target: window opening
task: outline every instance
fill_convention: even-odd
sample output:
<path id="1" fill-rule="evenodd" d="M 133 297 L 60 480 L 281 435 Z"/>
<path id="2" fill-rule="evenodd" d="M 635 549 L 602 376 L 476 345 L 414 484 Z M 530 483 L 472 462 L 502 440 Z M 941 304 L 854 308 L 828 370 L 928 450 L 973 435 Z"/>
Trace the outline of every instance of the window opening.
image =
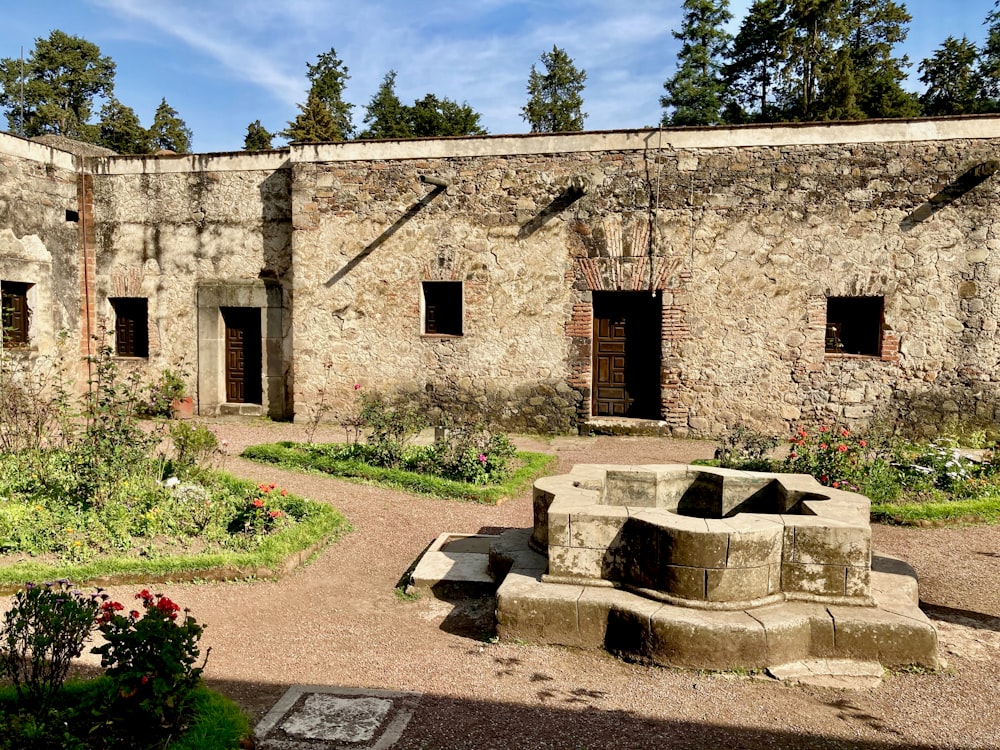
<path id="1" fill-rule="evenodd" d="M 148 302 L 146 298 L 111 298 L 110 302 L 115 311 L 115 331 L 116 355 L 124 357 L 148 357 Z"/>
<path id="2" fill-rule="evenodd" d="M 65 214 L 65 220 L 68 222 L 79 222 L 79 215 L 78 211 L 70 209 L 66 209 Z"/>
<path id="3" fill-rule="evenodd" d="M 424 281 L 422 285 L 424 316 L 423 334 L 460 336 L 463 334 L 462 321 L 463 312 L 462 305 L 462 282 L 448 281 Z"/>
<path id="4" fill-rule="evenodd" d="M 28 292 L 33 284 L 18 282 L 0 281 L 0 308 L 2 312 L 3 344 L 7 347 L 25 347 L 29 345 L 29 334 L 31 310 L 28 305 Z"/>
<path id="5" fill-rule="evenodd" d="M 825 352 L 832 353 L 877 356 L 881 355 L 881 346 L 883 322 L 884 297 L 828 297 L 827 302 Z"/>

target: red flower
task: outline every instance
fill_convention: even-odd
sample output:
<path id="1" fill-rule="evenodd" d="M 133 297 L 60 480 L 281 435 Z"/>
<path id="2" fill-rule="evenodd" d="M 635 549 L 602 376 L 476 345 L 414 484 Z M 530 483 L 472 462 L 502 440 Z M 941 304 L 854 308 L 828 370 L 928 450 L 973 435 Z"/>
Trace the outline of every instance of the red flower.
<path id="1" fill-rule="evenodd" d="M 843 438 L 849 437 L 850 434 L 849 431 L 845 428 L 840 430 L 842 431 L 840 433 Z"/>
<path id="2" fill-rule="evenodd" d="M 789 453 L 789 457 L 790 459 L 794 459 L 798 457 L 798 454 L 794 451 L 793 451 Z"/>
<path id="3" fill-rule="evenodd" d="M 282 489 L 280 493 L 282 497 L 283 496 L 287 496 L 287 494 L 288 494 L 286 489 Z"/>
<path id="4" fill-rule="evenodd" d="M 362 387 L 360 383 L 355 383 L 353 387 L 355 391 L 359 390 Z"/>
<path id="5" fill-rule="evenodd" d="M 835 488 L 839 488 L 840 484 L 837 480 L 832 483 L 832 487 Z"/>
<path id="6" fill-rule="evenodd" d="M 135 599 L 141 599 L 145 603 L 151 603 L 154 598 L 152 594 L 146 589 L 144 589 L 135 595 Z"/>
<path id="7" fill-rule="evenodd" d="M 819 446 L 820 449 L 823 450 L 827 449 L 828 445 L 825 443 L 821 443 Z"/>
<path id="8" fill-rule="evenodd" d="M 867 441 L 863 439 L 861 440 L 859 440 L 858 445 L 862 448 L 867 446 Z"/>
<path id="9" fill-rule="evenodd" d="M 140 613 L 136 610 L 132 610 L 131 612 L 130 610 L 129 616 L 133 619 L 137 619 L 140 617 Z"/>
<path id="10" fill-rule="evenodd" d="M 253 506 L 259 508 L 264 506 L 264 502 L 262 499 L 258 498 L 253 500 Z"/>
<path id="11" fill-rule="evenodd" d="M 269 515 L 272 519 L 276 519 L 281 517 L 282 515 L 282 511 L 278 510 L 270 510 Z"/>
<path id="12" fill-rule="evenodd" d="M 844 452 L 848 451 L 848 446 L 844 444 L 840 444 L 837 448 L 838 453 L 839 452 Z"/>
<path id="13" fill-rule="evenodd" d="M 821 483 L 825 483 L 824 484 L 828 481 L 828 476 L 824 474 L 820 478 Z"/>
<path id="14" fill-rule="evenodd" d="M 819 432 L 824 433 L 828 432 L 829 430 L 830 429 L 826 426 L 823 426 L 819 427 Z"/>

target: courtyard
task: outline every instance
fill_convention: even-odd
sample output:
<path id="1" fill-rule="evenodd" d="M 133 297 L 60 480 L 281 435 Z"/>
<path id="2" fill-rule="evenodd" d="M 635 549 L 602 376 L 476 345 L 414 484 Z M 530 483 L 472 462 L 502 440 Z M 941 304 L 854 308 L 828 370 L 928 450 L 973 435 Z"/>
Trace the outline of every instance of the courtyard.
<path id="1" fill-rule="evenodd" d="M 997 569 L 1000 526 L 918 528 L 873 525 L 873 550 L 907 560 L 918 572 L 922 606 L 938 629 L 940 656 L 946 665 L 939 673 L 890 672 L 876 685 L 870 680 L 839 686 L 782 683 L 763 674 L 713 673 L 663 669 L 624 662 L 607 654 L 495 641 L 489 629 L 493 604 L 490 599 L 447 602 L 425 595 L 410 601 L 395 591 L 408 569 L 440 532 L 493 533 L 500 529 L 529 527 L 532 521 L 531 492 L 492 507 L 419 496 L 246 462 L 236 457 L 246 444 L 304 438 L 302 425 L 219 420 L 208 423 L 227 445 L 226 471 L 254 481 L 278 483 L 290 492 L 333 504 L 347 516 L 355 530 L 282 580 L 163 585 L 156 588 L 185 605 L 207 626 L 202 644 L 212 648 L 205 674 L 208 683 L 238 702 L 257 724 L 294 685 L 348 693 L 357 689 L 403 695 L 411 717 L 399 735 L 374 733 L 371 740 L 300 746 L 374 748 L 743 748 L 993 748 L 1000 744 L 1000 592 Z M 551 472 L 562 473 L 579 463 L 681 463 L 712 456 L 712 442 L 640 437 L 516 438 L 519 447 L 554 452 L 559 460 Z M 342 439 L 340 429 L 322 427 L 314 437 L 318 441 Z"/>

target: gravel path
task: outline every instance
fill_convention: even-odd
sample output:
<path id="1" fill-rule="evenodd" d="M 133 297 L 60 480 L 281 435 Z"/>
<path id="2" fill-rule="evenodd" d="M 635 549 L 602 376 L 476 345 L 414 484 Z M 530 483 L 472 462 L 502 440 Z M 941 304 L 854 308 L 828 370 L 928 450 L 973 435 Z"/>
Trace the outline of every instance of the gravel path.
<path id="1" fill-rule="evenodd" d="M 396 748 L 803 748 L 1000 748 L 1000 613 L 1000 527 L 921 529 L 874 527 L 875 549 L 906 558 L 921 575 L 921 595 L 940 630 L 942 654 L 950 666 L 941 674 L 891 674 L 878 689 L 852 690 L 791 686 L 748 676 L 708 674 L 640 667 L 599 653 L 483 641 L 476 614 L 426 596 L 413 602 L 399 600 L 393 591 L 403 574 L 438 533 L 531 526 L 530 491 L 496 508 L 432 499 L 254 464 L 234 457 L 246 444 L 304 437 L 304 428 L 285 424 L 215 421 L 208 423 L 227 444 L 226 470 L 252 480 L 274 482 L 292 492 L 336 505 L 356 529 L 307 566 L 276 582 L 158 586 L 208 626 L 202 644 L 212 648 L 205 677 L 259 719 L 293 683 L 422 691 L 419 708 Z M 561 472 L 581 462 L 624 463 L 679 462 L 712 455 L 711 443 L 650 438 L 518 438 L 520 446 L 556 452 Z M 321 429 L 315 440 L 341 440 L 341 432 Z M 135 586 L 114 593 L 128 597 Z"/>

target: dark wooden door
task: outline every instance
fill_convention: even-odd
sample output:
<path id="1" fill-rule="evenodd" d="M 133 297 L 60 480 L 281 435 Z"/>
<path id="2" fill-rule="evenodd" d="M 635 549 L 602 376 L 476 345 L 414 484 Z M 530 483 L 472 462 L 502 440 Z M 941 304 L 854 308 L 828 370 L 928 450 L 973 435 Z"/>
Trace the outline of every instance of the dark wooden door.
<path id="1" fill-rule="evenodd" d="M 261 403 L 262 389 L 260 308 L 223 308 L 222 313 L 225 326 L 225 368 L 226 402 L 231 403 Z"/>
<path id="2" fill-rule="evenodd" d="M 656 419 L 660 418 L 660 348 L 661 305 L 660 296 L 641 292 L 594 292 L 593 386 L 593 415 Z"/>

